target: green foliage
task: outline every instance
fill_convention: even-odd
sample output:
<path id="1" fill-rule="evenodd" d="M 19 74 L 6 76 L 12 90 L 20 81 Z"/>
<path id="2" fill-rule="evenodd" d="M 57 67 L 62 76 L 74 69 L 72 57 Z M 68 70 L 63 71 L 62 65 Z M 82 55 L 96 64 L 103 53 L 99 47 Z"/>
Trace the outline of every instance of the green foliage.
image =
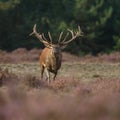
<path id="1" fill-rule="evenodd" d="M 14 9 L 16 5 L 20 4 L 20 0 L 4 0 L 0 1 L 0 10 L 5 10 Z"/>
<path id="2" fill-rule="evenodd" d="M 114 38 L 116 45 L 115 43 L 114 49 L 116 50 L 120 50 L 120 37 L 116 36 L 112 37 Z"/>
<path id="3" fill-rule="evenodd" d="M 109 6 L 105 7 L 106 3 L 104 0 L 95 0 L 97 1 L 91 0 L 89 4 L 88 5 L 88 0 L 82 0 L 84 1 L 77 0 L 76 7 L 75 18 L 77 18 L 75 22 L 78 24 L 82 24 L 83 28 L 84 26 L 84 31 L 86 35 L 85 38 L 86 41 L 89 41 L 89 47 L 88 52 L 89 50 L 92 51 L 94 53 L 96 53 L 101 51 L 103 50 L 104 52 L 106 48 L 110 47 L 111 43 L 112 42 L 105 42 L 107 41 L 105 37 L 107 36 L 108 38 L 107 27 L 109 27 L 108 24 L 109 21 L 112 16 L 113 8 Z M 112 41 L 112 39 L 110 40 L 109 38 L 109 41 Z M 78 6 L 79 5 L 81 6 Z M 87 43 L 88 45 L 88 42 Z"/>
<path id="4" fill-rule="evenodd" d="M 37 23 L 37 27 L 38 31 L 43 32 L 47 35 L 47 31 L 50 31 L 53 37 L 55 42 L 57 41 L 59 33 L 62 31 L 67 32 L 66 29 L 69 28 L 75 30 L 75 29 L 79 24 L 84 33 L 85 34 L 83 38 L 79 40 L 79 39 L 71 43 L 66 49 L 66 50 L 76 54 L 83 53 L 91 53 L 95 54 L 101 52 L 111 51 L 114 50 L 118 50 L 120 34 L 119 33 L 120 24 L 119 17 L 120 11 L 119 7 L 120 1 L 118 0 L 112 1 L 106 0 L 63 0 L 59 1 L 53 0 L 50 1 L 46 0 L 1 0 L 0 3 L 0 49 L 12 50 L 13 49 L 20 47 L 25 47 L 29 49 L 35 47 L 43 47 L 41 43 L 33 37 L 29 37 L 29 35 L 32 31 L 32 28 L 35 23 Z"/>
<path id="5" fill-rule="evenodd" d="M 113 17 L 114 21 L 114 29 L 113 29 L 115 33 L 113 36 L 114 42 L 115 42 L 114 49 L 115 50 L 120 50 L 120 31 L 119 33 L 120 29 L 119 31 L 120 27 L 120 9 L 119 0 L 116 0 L 114 4 L 115 4 L 114 15 Z"/>

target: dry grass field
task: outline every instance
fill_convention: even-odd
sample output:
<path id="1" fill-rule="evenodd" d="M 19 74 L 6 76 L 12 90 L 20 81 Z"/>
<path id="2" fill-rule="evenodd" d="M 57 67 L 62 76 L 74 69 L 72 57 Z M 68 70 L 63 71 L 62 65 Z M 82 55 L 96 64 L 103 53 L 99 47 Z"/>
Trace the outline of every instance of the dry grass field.
<path id="1" fill-rule="evenodd" d="M 0 51 L 0 120 L 119 120 L 120 118 L 120 53 L 114 53 L 109 55 L 103 54 L 105 55 L 99 55 L 96 57 L 89 55 L 82 57 L 78 57 L 67 53 L 63 53 L 63 61 L 62 66 L 55 81 L 51 81 L 49 86 L 45 80 L 40 81 L 39 55 L 42 50 L 34 49 L 28 51 L 22 48 L 21 48 L 9 53 L 5 51 Z"/>

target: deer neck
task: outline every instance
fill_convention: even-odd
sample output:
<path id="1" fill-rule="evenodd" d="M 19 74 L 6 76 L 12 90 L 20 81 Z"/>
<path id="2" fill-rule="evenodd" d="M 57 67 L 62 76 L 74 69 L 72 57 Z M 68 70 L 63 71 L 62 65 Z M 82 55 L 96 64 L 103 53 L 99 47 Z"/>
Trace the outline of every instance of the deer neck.
<path id="1" fill-rule="evenodd" d="M 58 60 L 59 58 L 59 54 L 61 53 L 56 53 L 52 52 L 51 55 L 52 61 L 55 65 Z"/>
<path id="2" fill-rule="evenodd" d="M 51 52 L 51 61 L 52 65 L 51 63 L 52 67 L 51 65 L 52 69 L 56 70 L 57 68 L 58 70 L 61 65 L 61 61 L 62 55 L 61 53 L 57 53 Z"/>

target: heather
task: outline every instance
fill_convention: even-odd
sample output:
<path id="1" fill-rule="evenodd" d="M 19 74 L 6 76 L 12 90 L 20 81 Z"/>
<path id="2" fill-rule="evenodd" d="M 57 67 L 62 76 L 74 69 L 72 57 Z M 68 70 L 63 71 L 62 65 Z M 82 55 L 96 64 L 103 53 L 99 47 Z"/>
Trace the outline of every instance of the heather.
<path id="1" fill-rule="evenodd" d="M 22 48 L 23 49 L 18 49 L 10 53 L 3 51 L 0 52 L 0 120 L 119 120 L 120 118 L 120 77 L 119 73 L 120 69 L 119 57 L 120 55 L 119 53 L 115 53 L 108 55 L 100 55 L 95 57 L 91 56 L 79 57 L 66 53 L 63 53 L 63 63 L 61 68 L 55 81 L 53 81 L 48 85 L 45 80 L 40 80 L 39 56 L 41 50 L 33 49 L 29 51 Z M 23 57 L 20 57 L 22 53 Z"/>

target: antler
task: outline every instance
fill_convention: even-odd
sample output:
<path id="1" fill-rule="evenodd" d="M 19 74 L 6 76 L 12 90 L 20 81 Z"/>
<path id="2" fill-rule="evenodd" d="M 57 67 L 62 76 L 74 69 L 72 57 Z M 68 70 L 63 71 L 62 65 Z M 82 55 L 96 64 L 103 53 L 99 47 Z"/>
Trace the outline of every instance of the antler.
<path id="1" fill-rule="evenodd" d="M 79 25 L 78 27 L 78 31 L 75 32 L 75 31 L 68 29 L 69 32 L 68 31 L 66 35 L 63 40 L 64 41 L 61 41 L 63 34 L 63 32 L 60 33 L 58 41 L 58 44 L 65 45 L 66 45 L 74 40 L 78 37 L 83 36 L 83 32 L 81 30 Z M 44 35 L 44 33 L 41 34 L 37 32 L 36 27 L 36 23 L 33 28 L 33 32 L 29 35 L 32 36 L 30 35 L 35 35 L 45 46 L 49 46 L 52 45 L 52 40 L 53 42 L 50 32 L 48 32 L 49 42 Z M 72 38 L 69 40 L 67 40 L 67 39 L 69 35 L 69 33 L 71 34 Z"/>
<path id="2" fill-rule="evenodd" d="M 44 33 L 41 34 L 36 31 L 36 23 L 33 28 L 33 32 L 29 35 L 32 36 L 30 35 L 35 35 L 43 44 L 48 45 L 52 44 L 52 38 L 50 32 L 48 32 L 49 40 L 50 38 L 51 43 L 49 43 L 49 42 L 44 35 Z"/>
<path id="3" fill-rule="evenodd" d="M 50 32 L 48 32 L 49 39 L 50 39 L 52 45 L 52 40 L 53 42 Z"/>
<path id="4" fill-rule="evenodd" d="M 83 36 L 83 33 L 79 25 L 78 27 L 78 31 L 74 32 L 73 30 L 68 29 L 69 32 L 67 33 L 63 41 L 62 42 L 58 41 L 63 45 L 66 45 L 74 40 L 78 37 Z M 67 38 L 69 34 L 70 31 L 72 38 L 70 40 L 66 41 Z"/>

